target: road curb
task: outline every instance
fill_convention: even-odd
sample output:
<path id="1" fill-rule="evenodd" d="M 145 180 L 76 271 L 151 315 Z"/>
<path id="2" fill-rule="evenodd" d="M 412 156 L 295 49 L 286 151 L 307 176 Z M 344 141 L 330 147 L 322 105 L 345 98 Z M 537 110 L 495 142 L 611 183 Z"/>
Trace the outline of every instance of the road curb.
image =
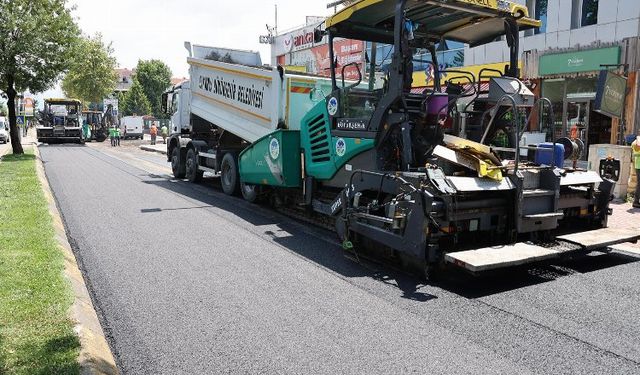
<path id="1" fill-rule="evenodd" d="M 166 149 L 160 149 L 154 148 L 150 146 L 145 145 L 141 145 L 138 147 L 142 150 L 151 152 L 155 152 L 166 155 L 167 154 Z"/>
<path id="2" fill-rule="evenodd" d="M 67 234 L 62 217 L 59 211 L 46 175 L 37 145 L 33 144 L 34 152 L 36 159 L 36 171 L 51 214 L 56 238 L 64 256 L 64 273 L 71 285 L 74 297 L 74 301 L 69 312 L 70 317 L 76 324 L 74 330 L 80 339 L 81 347 L 78 360 L 81 374 L 114 375 L 119 374 L 115 361 L 100 323 L 82 274 L 78 266 L 75 256 L 69 243 Z"/>

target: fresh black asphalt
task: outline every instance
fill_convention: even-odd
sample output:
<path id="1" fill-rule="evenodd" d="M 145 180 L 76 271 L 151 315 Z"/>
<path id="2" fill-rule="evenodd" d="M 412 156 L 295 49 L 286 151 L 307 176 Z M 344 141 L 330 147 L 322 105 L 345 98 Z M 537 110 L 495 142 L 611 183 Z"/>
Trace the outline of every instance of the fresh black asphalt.
<path id="1" fill-rule="evenodd" d="M 286 373 L 307 374 L 479 373 L 524 374 L 640 374 L 640 261 L 620 254 L 601 255 L 554 265 L 507 272 L 481 279 L 454 276 L 434 285 L 422 285 L 419 279 L 373 264 L 362 265 L 344 256 L 331 233 L 283 216 L 271 210 L 223 194 L 209 178 L 199 185 L 173 180 L 96 147 L 65 145 L 39 147 L 46 173 L 67 226 L 68 233 L 122 374 Z M 161 155 L 154 155 L 158 165 L 164 163 Z"/>

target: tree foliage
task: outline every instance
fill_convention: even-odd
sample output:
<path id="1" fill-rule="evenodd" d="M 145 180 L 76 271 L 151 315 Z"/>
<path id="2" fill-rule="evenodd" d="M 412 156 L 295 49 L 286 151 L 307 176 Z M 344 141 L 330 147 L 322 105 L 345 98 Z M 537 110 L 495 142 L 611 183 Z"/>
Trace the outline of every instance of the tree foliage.
<path id="1" fill-rule="evenodd" d="M 126 116 L 135 115 L 147 115 L 151 113 L 151 106 L 146 96 L 140 83 L 138 80 L 134 78 L 133 83 L 129 91 L 125 94 L 124 99 L 119 109 L 122 114 Z"/>
<path id="2" fill-rule="evenodd" d="M 102 39 L 102 35 L 98 33 L 93 37 L 87 37 L 81 38 L 74 49 L 70 67 L 62 82 L 62 88 L 66 96 L 82 100 L 87 107 L 92 103 L 99 103 L 115 89 L 118 77 L 116 73 L 116 60 L 113 54 L 113 49 L 110 44 L 105 45 Z"/>
<path id="3" fill-rule="evenodd" d="M 79 28 L 75 23 L 65 0 L 0 0 L 0 87 L 7 95 L 11 138 L 14 155 L 23 153 L 16 125 L 15 101 L 17 93 L 28 89 L 32 93 L 42 92 L 51 87 L 68 67 L 68 61 L 72 50 L 80 34 Z"/>
<path id="4" fill-rule="evenodd" d="M 139 60 L 135 71 L 134 80 L 137 80 L 141 86 L 150 104 L 153 115 L 157 117 L 162 117 L 161 108 L 161 94 L 171 86 L 171 77 L 172 73 L 169 67 L 163 62 L 159 60 Z"/>

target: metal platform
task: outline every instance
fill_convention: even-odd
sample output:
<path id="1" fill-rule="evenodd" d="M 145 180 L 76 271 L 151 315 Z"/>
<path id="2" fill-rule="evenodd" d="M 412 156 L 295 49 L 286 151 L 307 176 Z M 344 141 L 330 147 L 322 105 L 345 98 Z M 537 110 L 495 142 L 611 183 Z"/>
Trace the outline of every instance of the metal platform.
<path id="1" fill-rule="evenodd" d="M 607 247 L 614 244 L 637 241 L 640 237 L 640 227 L 627 229 L 619 228 L 605 228 L 589 231 L 570 234 L 557 237 L 557 239 L 581 245 L 587 250 L 594 250 Z"/>
<path id="2" fill-rule="evenodd" d="M 561 257 L 569 253 L 588 252 L 596 250 L 606 250 L 612 245 L 635 241 L 640 239 L 640 228 L 627 229 L 613 228 L 603 228 L 601 229 L 571 234 L 557 237 L 556 245 L 545 247 L 523 242 L 496 247 L 489 247 L 472 250 L 449 253 L 445 255 L 445 262 L 453 264 L 474 273 L 492 270 L 542 261 Z"/>
<path id="3" fill-rule="evenodd" d="M 445 255 L 445 261 L 464 268 L 472 272 L 480 272 L 520 265 L 559 257 L 563 252 L 527 243 L 517 243 L 498 247 L 490 247 L 472 250 L 449 253 Z"/>

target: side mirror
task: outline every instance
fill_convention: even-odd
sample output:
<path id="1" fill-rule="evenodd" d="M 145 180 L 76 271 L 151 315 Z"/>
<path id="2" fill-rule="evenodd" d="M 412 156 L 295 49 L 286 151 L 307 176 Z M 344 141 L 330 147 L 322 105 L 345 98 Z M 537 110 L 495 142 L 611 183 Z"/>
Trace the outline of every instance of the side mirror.
<path id="1" fill-rule="evenodd" d="M 164 92 L 166 93 L 162 93 L 161 98 L 161 112 L 164 114 L 168 114 L 167 111 L 168 108 L 167 107 L 168 93 Z"/>
<path id="2" fill-rule="evenodd" d="M 314 43 L 320 43 L 324 37 L 325 33 L 324 31 L 319 28 L 315 28 L 317 29 L 314 29 Z"/>

